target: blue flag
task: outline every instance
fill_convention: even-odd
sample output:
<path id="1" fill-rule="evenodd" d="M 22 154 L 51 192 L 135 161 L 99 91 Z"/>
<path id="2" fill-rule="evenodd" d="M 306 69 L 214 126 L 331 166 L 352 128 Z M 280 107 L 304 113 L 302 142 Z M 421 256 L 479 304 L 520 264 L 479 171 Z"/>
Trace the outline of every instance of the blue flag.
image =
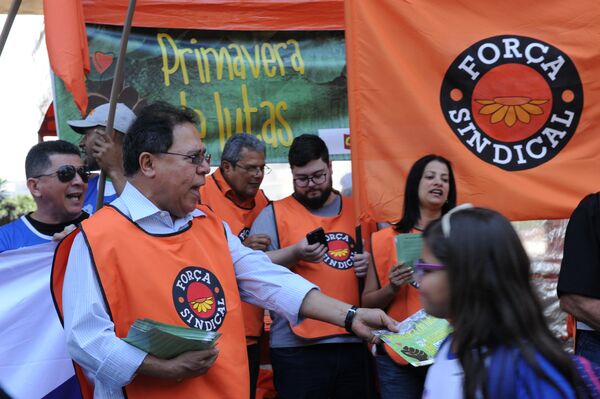
<path id="1" fill-rule="evenodd" d="M 43 244 L 27 247 L 0 253 L 0 386 L 11 396 L 15 398 L 81 398 L 81 392 L 76 378 L 72 361 L 67 352 L 64 332 L 53 303 L 50 288 L 50 275 L 53 256 L 56 245 L 55 241 Z"/>

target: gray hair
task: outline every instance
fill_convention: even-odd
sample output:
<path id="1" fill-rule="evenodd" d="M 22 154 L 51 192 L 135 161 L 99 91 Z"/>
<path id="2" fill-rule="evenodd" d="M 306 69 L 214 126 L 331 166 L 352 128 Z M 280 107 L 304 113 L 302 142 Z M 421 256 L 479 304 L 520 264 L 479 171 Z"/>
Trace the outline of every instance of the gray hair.
<path id="1" fill-rule="evenodd" d="M 227 161 L 235 165 L 240 159 L 240 154 L 243 149 L 246 148 L 251 151 L 262 152 L 266 156 L 266 145 L 252 134 L 243 133 L 239 134 L 235 134 L 226 141 L 221 157 L 221 161 Z"/>

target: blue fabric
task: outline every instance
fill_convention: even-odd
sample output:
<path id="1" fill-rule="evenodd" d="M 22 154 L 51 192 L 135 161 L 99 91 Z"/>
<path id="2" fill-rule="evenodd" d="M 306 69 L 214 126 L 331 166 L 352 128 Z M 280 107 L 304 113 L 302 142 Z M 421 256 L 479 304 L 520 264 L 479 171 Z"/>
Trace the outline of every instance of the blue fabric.
<path id="1" fill-rule="evenodd" d="M 96 212 L 96 200 L 98 192 L 98 187 L 99 175 L 94 175 L 96 176 L 91 177 L 88 183 L 88 187 L 84 198 L 83 211 L 84 211 L 91 215 Z M 108 204 L 115 200 L 118 196 L 114 191 L 111 183 L 106 181 L 104 201 L 104 204 Z M 111 194 L 108 194 L 110 190 Z"/>
<path id="2" fill-rule="evenodd" d="M 570 384 L 558 370 L 539 354 L 535 353 L 535 359 L 542 372 L 547 376 L 547 380 L 538 375 L 533 368 L 525 359 L 519 349 L 498 348 L 489 359 L 488 367 L 489 391 L 491 399 L 517 398 L 524 399 L 535 399 L 540 398 L 551 399 L 556 398 L 573 399 L 577 396 Z"/>
<path id="3" fill-rule="evenodd" d="M 575 352 L 575 354 L 582 356 L 600 366 L 600 333 L 595 331 L 577 330 Z"/>
<path id="4" fill-rule="evenodd" d="M 581 390 L 585 392 L 590 399 L 600 399 L 600 366 L 580 356 L 571 356 L 576 366 L 578 374 L 583 382 L 583 386 Z"/>
<path id="5" fill-rule="evenodd" d="M 75 375 L 69 379 L 62 384 L 51 392 L 46 395 L 43 399 L 78 399 L 83 397 L 81 393 L 81 389 L 78 381 Z"/>
<path id="6" fill-rule="evenodd" d="M 34 230 L 32 226 L 26 221 L 25 216 L 22 217 L 12 222 L 2 226 L 0 226 L 0 253 L 6 251 L 45 243 L 50 241 L 52 237 L 45 236 Z"/>
<path id="7" fill-rule="evenodd" d="M 287 348 L 271 348 L 271 361 L 273 366 L 275 387 L 281 399 L 336 399 L 355 398 L 360 399 L 369 397 L 368 353 L 364 344 L 323 344 L 305 347 Z"/>
<path id="8" fill-rule="evenodd" d="M 395 362 L 386 354 L 382 353 L 375 356 L 381 399 L 418 399 L 422 397 L 425 379 L 428 367 L 414 367 L 410 365 L 400 365 Z"/>

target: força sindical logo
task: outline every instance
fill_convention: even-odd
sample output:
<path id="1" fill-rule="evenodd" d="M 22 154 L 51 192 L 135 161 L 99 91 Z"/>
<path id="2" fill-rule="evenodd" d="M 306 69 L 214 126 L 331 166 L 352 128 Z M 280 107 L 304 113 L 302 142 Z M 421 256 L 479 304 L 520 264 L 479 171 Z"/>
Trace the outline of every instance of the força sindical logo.
<path id="1" fill-rule="evenodd" d="M 174 304 L 177 311 L 182 321 L 190 327 L 208 331 L 215 331 L 219 329 L 223 323 L 227 313 L 227 309 L 225 297 L 222 286 L 216 276 L 210 270 L 195 266 L 190 266 L 181 270 L 176 277 L 172 289 Z"/>
<path id="2" fill-rule="evenodd" d="M 328 247 L 326 254 L 324 255 L 323 262 L 329 266 L 336 269 L 345 270 L 353 267 L 355 251 L 355 243 L 353 238 L 349 235 L 343 232 L 327 232 L 326 236 Z"/>
<path id="3" fill-rule="evenodd" d="M 579 75 L 574 64 L 566 54 L 552 45 L 530 37 L 502 35 L 481 40 L 463 51 L 448 68 L 443 81 L 440 96 L 441 107 L 447 122 L 462 144 L 483 161 L 508 171 L 526 170 L 541 165 L 556 156 L 567 144 L 575 132 L 580 118 L 583 106 L 583 90 Z"/>

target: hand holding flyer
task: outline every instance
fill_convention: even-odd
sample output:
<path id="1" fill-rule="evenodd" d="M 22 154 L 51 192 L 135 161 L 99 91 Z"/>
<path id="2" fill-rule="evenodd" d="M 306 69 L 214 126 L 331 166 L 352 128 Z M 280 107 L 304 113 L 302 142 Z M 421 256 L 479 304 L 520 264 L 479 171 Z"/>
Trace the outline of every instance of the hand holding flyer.
<path id="1" fill-rule="evenodd" d="M 381 339 L 385 343 L 408 362 L 415 367 L 431 364 L 439 348 L 448 335 L 451 331 L 451 327 L 446 319 L 439 319 L 429 315 L 422 309 L 398 324 L 399 333 L 382 330 L 375 332 Z"/>

